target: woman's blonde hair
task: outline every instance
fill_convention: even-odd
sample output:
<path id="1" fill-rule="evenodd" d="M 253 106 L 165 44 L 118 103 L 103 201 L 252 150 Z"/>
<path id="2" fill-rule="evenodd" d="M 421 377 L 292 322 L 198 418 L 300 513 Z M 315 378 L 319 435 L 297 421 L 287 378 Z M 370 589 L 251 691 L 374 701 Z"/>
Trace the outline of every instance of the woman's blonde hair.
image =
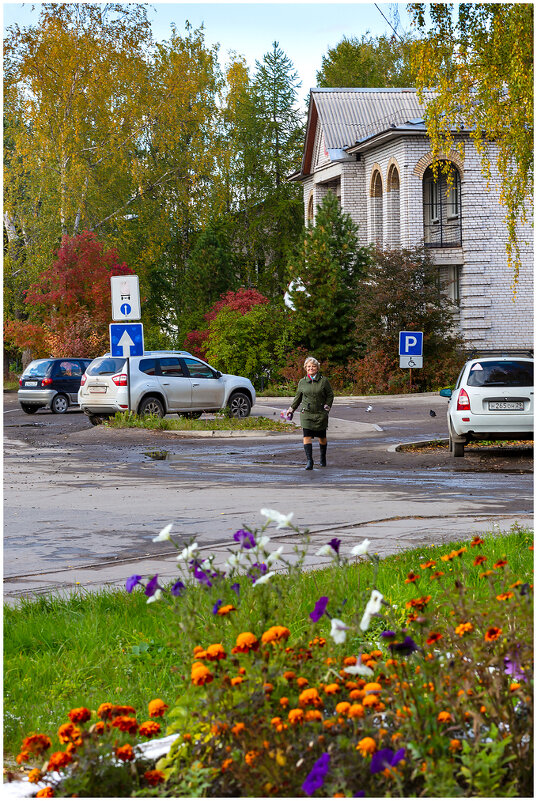
<path id="1" fill-rule="evenodd" d="M 318 368 L 320 365 L 319 361 L 315 358 L 311 356 L 308 356 L 305 361 L 304 364 L 304 368 L 305 370 L 308 363 L 313 363 L 317 365 Z"/>

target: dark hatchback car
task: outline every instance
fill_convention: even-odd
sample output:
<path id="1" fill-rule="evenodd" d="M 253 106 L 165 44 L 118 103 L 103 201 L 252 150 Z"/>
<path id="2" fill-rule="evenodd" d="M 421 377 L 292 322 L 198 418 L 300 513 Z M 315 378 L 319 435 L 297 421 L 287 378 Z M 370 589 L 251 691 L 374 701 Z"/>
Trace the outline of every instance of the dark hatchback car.
<path id="1" fill-rule="evenodd" d="M 69 407 L 78 405 L 78 392 L 82 376 L 92 360 L 84 358 L 49 358 L 34 360 L 28 365 L 19 380 L 18 399 L 22 410 L 28 414 L 34 414 L 39 408 L 49 408 L 54 414 L 64 414 Z"/>

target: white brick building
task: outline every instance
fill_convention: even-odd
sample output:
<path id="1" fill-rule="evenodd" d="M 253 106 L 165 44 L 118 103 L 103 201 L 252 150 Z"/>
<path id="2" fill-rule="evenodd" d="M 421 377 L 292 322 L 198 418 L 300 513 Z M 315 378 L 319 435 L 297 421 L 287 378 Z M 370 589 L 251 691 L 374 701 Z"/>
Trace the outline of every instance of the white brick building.
<path id="1" fill-rule="evenodd" d="M 469 347 L 533 347 L 533 242 L 531 226 L 525 226 L 520 235 L 522 263 L 515 303 L 512 287 L 513 271 L 507 266 L 505 211 L 498 201 L 499 192 L 493 178 L 489 192 L 481 172 L 479 157 L 468 134 L 461 130 L 455 141 L 464 143 L 464 159 L 456 149 L 443 157 L 451 162 L 453 179 L 448 180 L 440 173 L 434 176 L 429 141 L 423 121 L 423 108 L 414 89 L 311 89 L 303 159 L 300 171 L 289 178 L 303 184 L 305 221 L 314 221 L 316 207 L 329 190 L 335 192 L 343 208 L 358 226 L 362 244 L 376 242 L 382 247 L 411 247 L 423 242 L 429 247 L 451 297 L 459 302 L 459 327 Z"/>

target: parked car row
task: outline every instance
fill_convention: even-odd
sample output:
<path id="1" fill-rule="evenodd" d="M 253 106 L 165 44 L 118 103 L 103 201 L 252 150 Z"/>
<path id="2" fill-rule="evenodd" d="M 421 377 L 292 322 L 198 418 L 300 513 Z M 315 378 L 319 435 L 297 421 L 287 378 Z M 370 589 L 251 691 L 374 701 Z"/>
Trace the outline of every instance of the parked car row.
<path id="1" fill-rule="evenodd" d="M 204 412 L 215 412 L 227 407 L 233 417 L 247 417 L 257 397 L 251 381 L 244 377 L 222 373 L 186 351 L 148 351 L 142 356 L 126 358 L 107 354 L 96 359 L 39 359 L 30 363 L 20 378 L 18 398 L 23 411 L 31 415 L 41 408 L 50 408 L 53 413 L 65 413 L 70 406 L 78 405 L 93 424 L 97 424 L 118 412 L 134 409 L 139 414 L 154 414 L 161 417 L 171 412 L 198 418 Z"/>

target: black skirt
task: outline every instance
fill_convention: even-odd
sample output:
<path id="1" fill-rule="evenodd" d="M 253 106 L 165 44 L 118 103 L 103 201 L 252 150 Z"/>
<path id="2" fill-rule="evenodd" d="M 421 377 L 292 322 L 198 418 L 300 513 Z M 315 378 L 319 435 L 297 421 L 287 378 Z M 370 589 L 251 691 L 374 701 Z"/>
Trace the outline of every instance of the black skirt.
<path id="1" fill-rule="evenodd" d="M 322 430 L 315 430 L 303 428 L 303 437 L 309 437 L 313 438 L 326 439 L 326 429 Z"/>

